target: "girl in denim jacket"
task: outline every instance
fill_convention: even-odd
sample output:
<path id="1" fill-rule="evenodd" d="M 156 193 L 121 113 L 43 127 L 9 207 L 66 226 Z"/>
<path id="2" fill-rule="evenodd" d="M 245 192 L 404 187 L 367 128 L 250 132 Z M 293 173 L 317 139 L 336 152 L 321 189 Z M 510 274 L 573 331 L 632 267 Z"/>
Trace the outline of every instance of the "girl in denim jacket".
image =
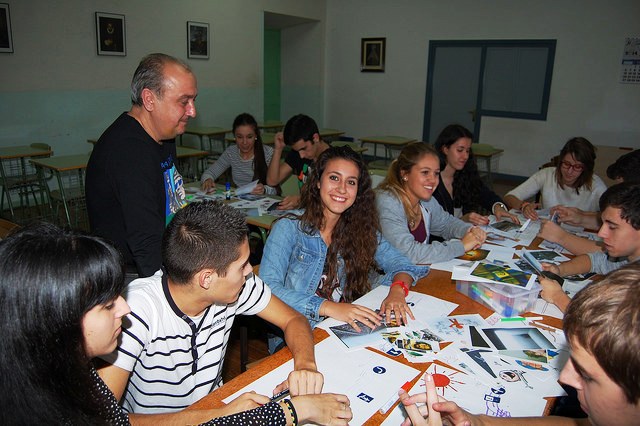
<path id="1" fill-rule="evenodd" d="M 362 158 L 349 147 L 331 147 L 321 154 L 301 194 L 301 204 L 305 211 L 300 217 L 286 217 L 276 222 L 267 240 L 259 273 L 277 296 L 306 316 L 312 325 L 327 317 L 347 322 L 359 331 L 358 322 L 373 327 L 381 323 L 382 317 L 373 310 L 352 302 L 372 289 L 372 282 L 390 286 L 388 295 L 381 304 L 380 313 L 389 318 L 393 315 L 401 323 L 406 323 L 413 315 L 405 300 L 412 282 L 428 273 L 428 267 L 413 265 L 408 259 L 389 244 L 381 235 L 370 177 Z"/>

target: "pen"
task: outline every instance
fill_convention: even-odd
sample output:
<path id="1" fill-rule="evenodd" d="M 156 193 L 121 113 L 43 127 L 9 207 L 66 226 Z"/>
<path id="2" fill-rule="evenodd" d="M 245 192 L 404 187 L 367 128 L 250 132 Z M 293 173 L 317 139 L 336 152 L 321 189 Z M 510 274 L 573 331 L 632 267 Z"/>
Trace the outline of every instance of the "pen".
<path id="1" fill-rule="evenodd" d="M 271 402 L 277 402 L 286 397 L 290 395 L 289 389 L 286 389 L 282 391 L 273 396 L 272 395 Z"/>
<path id="2" fill-rule="evenodd" d="M 530 320 L 532 321 L 543 320 L 543 317 L 507 317 L 505 318 L 501 318 L 500 322 L 524 321 Z"/>
<path id="3" fill-rule="evenodd" d="M 391 398 L 384 404 L 382 406 L 378 411 L 382 414 L 386 414 L 389 409 L 398 401 L 399 397 L 396 395 Z M 404 382 L 406 383 L 400 387 L 408 393 L 411 387 L 411 383 L 409 382 Z"/>

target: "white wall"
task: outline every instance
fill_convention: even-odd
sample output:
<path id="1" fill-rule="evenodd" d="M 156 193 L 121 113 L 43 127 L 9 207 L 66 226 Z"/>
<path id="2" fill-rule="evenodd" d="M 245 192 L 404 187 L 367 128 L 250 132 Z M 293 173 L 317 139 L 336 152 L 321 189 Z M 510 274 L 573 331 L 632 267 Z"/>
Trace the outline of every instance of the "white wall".
<path id="1" fill-rule="evenodd" d="M 14 54 L 0 54 L 0 147 L 35 142 L 46 142 L 53 146 L 55 154 L 87 152 L 90 148 L 85 139 L 98 137 L 120 112 L 130 109 L 128 86 L 139 60 L 146 54 L 159 51 L 185 59 L 193 69 L 198 79 L 197 117 L 194 124 L 206 126 L 230 126 L 235 115 L 244 111 L 253 113 L 259 121 L 263 113 L 263 46 L 264 10 L 321 21 L 325 20 L 325 2 L 314 0 L 192 0 L 178 2 L 171 0 L 102 1 L 98 0 L 70 0 L 57 2 L 46 0 L 3 0 L 10 4 Z M 100 56 L 96 54 L 95 11 L 122 14 L 126 20 L 126 57 Z M 186 59 L 186 21 L 207 22 L 210 26 L 210 60 Z M 317 75 L 304 81 L 319 98 L 322 91 L 322 78 Z M 319 68 L 322 75 L 323 37 L 315 36 Z M 308 103 L 319 102 L 315 99 L 306 99 Z"/>
<path id="2" fill-rule="evenodd" d="M 459 0 L 444 2 L 436 0 L 387 1 L 383 0 L 327 0 L 325 107 L 326 126 L 340 129 L 355 137 L 376 134 L 393 134 L 422 139 L 428 48 L 429 40 L 534 39 L 558 39 L 547 121 L 483 117 L 479 140 L 506 150 L 500 160 L 499 173 L 528 176 L 557 152 L 571 136 L 584 136 L 595 144 L 640 147 L 640 85 L 619 84 L 621 54 L 625 37 L 640 36 L 640 3 L 636 0 L 613 0 L 605 2 L 598 0 L 541 0 L 534 2 Z M 386 73 L 361 73 L 359 69 L 360 39 L 367 37 L 387 37 Z"/>

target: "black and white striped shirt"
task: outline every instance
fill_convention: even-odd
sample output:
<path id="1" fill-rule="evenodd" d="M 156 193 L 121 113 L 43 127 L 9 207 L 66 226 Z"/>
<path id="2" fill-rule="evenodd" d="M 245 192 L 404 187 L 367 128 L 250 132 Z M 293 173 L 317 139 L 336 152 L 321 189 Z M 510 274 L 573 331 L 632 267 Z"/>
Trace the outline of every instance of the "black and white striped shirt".
<path id="1" fill-rule="evenodd" d="M 261 312 L 267 305 L 271 296 L 271 291 L 259 278 L 252 274 L 246 281 L 237 301 L 229 305 L 211 305 L 200 317 L 191 318 L 182 313 L 172 300 L 163 272 L 159 271 L 151 277 L 135 280 L 129 285 L 126 299 L 132 311 L 123 324 L 122 342 L 114 353 L 103 358 L 119 367 L 132 372 L 124 395 L 123 406 L 128 412 L 141 413 L 158 413 L 178 411 L 192 404 L 221 385 L 222 365 L 229 335 L 235 316 L 240 314 L 251 315 Z"/>

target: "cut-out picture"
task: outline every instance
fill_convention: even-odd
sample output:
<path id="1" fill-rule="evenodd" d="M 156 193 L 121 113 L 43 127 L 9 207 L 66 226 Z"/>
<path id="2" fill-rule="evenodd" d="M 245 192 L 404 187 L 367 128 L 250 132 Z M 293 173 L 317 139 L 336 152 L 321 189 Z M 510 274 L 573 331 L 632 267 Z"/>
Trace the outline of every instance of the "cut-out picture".
<path id="1" fill-rule="evenodd" d="M 493 228 L 503 232 L 508 232 L 518 230 L 520 229 L 521 225 L 516 224 L 510 221 L 502 221 L 491 224 L 489 226 L 493 227 Z"/>
<path id="2" fill-rule="evenodd" d="M 458 257 L 458 259 L 469 261 L 477 261 L 482 260 L 486 258 L 490 252 L 489 250 L 481 249 L 474 249 L 476 250 L 471 250 L 466 252 L 466 253 L 461 256 Z"/>
<path id="3" fill-rule="evenodd" d="M 471 275 L 505 284 L 509 284 L 524 288 L 527 288 L 532 275 L 522 271 L 507 267 L 505 267 L 491 263 L 479 262 L 471 273 Z"/>
<path id="4" fill-rule="evenodd" d="M 549 349 L 556 349 L 554 345 L 543 335 L 539 329 L 523 327 L 521 328 L 486 328 L 482 330 L 485 335 L 498 350 Z"/>

